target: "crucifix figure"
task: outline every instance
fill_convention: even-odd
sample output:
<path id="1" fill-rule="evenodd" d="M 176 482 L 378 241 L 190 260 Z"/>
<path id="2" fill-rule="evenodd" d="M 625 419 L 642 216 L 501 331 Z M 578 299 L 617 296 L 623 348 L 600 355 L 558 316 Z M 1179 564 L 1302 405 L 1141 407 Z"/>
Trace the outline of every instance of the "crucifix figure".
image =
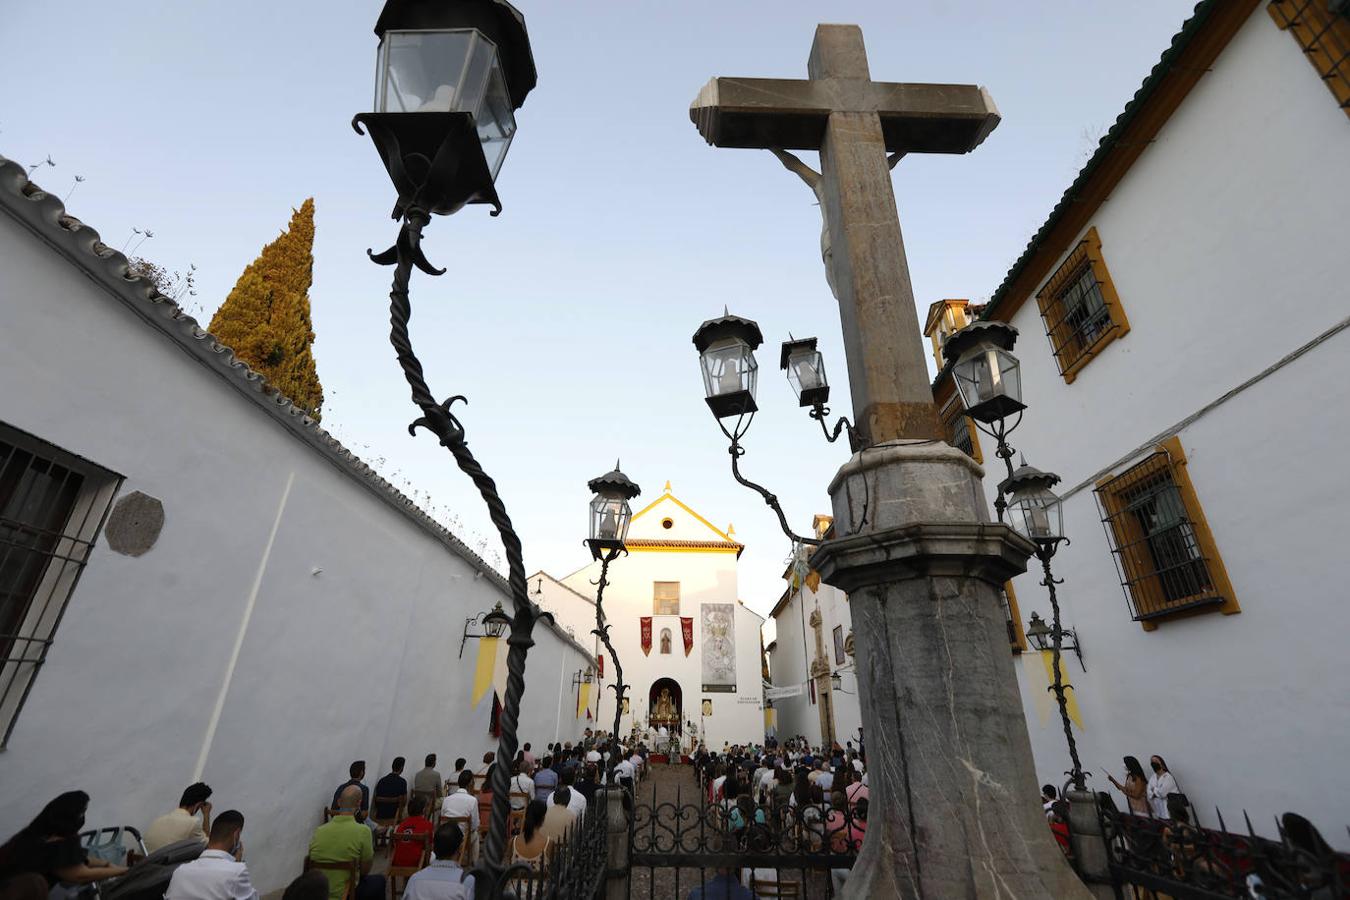
<path id="1" fill-rule="evenodd" d="M 812 190 L 822 214 L 821 253 L 828 284 L 834 297 L 838 301 L 838 292 L 835 282 L 833 267 L 830 232 L 824 199 L 824 183 L 821 175 L 795 155 L 783 149 L 774 147 L 769 149 L 789 171 L 795 174 Z M 887 157 L 888 169 L 893 169 L 904 155 L 904 151 L 898 151 Z"/>
<path id="2" fill-rule="evenodd" d="M 864 443 L 830 484 L 836 532 L 810 560 L 825 582 L 848 592 L 856 641 L 859 697 L 867 741 L 871 801 L 866 840 L 843 891 L 845 898 L 1081 898 L 1089 896 L 1051 838 L 1038 802 L 1036 773 L 998 594 L 1002 582 L 1025 570 L 1032 545 L 1003 525 L 991 525 L 977 463 L 941 440 L 889 171 L 907 153 L 970 153 L 997 126 L 1000 117 L 986 90 L 970 85 L 873 82 L 859 27 L 823 24 L 816 29 L 806 80 L 715 78 L 701 89 L 689 112 L 701 135 L 716 147 L 767 149 L 811 187 L 820 203 L 825 227 L 821 252 L 840 311 L 855 423 Z M 820 172 L 807 167 L 790 150 L 819 150 Z M 827 684 L 829 665 L 820 646 L 811 674 Z M 1085 794 L 1073 806 L 1090 812 L 1096 799 Z M 1075 852 L 1093 852 L 1080 840 Z"/>
<path id="3" fill-rule="evenodd" d="M 702 88 L 689 113 L 705 140 L 718 147 L 771 149 L 816 192 L 829 238 L 821 237 L 827 273 L 841 309 L 855 421 L 869 445 L 900 438 L 933 439 L 939 434 L 889 171 L 907 153 L 966 153 L 978 146 L 1000 121 L 987 91 L 970 85 L 885 83 L 871 81 L 860 28 L 846 25 L 820 25 L 810 55 L 807 80 L 734 78 L 715 78 Z M 820 150 L 821 169 L 818 174 L 783 151 Z"/>

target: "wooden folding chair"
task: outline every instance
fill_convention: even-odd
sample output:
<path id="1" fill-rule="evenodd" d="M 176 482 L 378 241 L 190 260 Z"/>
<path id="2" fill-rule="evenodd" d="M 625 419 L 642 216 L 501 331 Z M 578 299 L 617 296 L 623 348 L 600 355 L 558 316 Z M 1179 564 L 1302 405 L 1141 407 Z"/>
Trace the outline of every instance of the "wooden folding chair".
<path id="1" fill-rule="evenodd" d="M 780 898 L 801 898 L 801 883 L 794 881 L 775 881 L 752 878 L 750 888 L 752 894 L 761 900 L 780 900 Z"/>
<path id="2" fill-rule="evenodd" d="M 357 886 L 360 878 L 360 867 L 359 860 L 324 862 L 315 861 L 306 856 L 303 867 L 303 871 L 314 869 L 323 870 L 326 876 L 329 871 L 344 873 L 348 876 L 346 888 L 343 895 L 343 900 L 354 900 Z"/>
<path id="3" fill-rule="evenodd" d="M 431 852 L 432 840 L 432 833 L 417 834 L 413 833 L 396 833 L 391 836 L 390 845 L 390 855 L 391 863 L 386 872 L 391 900 L 395 899 L 401 891 L 396 885 L 397 878 L 404 878 L 404 888 L 408 878 L 428 865 Z M 396 848 L 405 845 L 420 845 L 420 851 L 417 866 L 394 866 L 392 862 Z"/>
<path id="4" fill-rule="evenodd" d="M 462 868 L 467 870 L 473 862 L 472 846 L 477 836 L 472 827 L 471 818 L 467 816 L 450 816 L 444 818 L 441 824 L 453 824 L 459 827 L 464 837 L 458 856 L 457 861 Z"/>
<path id="5" fill-rule="evenodd" d="M 508 836 L 512 836 L 522 833 L 525 814 L 525 809 L 511 811 L 508 816 Z"/>
<path id="6" fill-rule="evenodd" d="M 390 831 L 403 819 L 406 808 L 406 795 L 392 795 L 373 798 L 368 813 L 370 820 L 378 827 L 374 834 L 377 846 L 387 845 Z M 394 807 L 393 815 L 388 817 L 376 817 L 375 812 L 382 806 L 386 807 L 390 806 Z"/>

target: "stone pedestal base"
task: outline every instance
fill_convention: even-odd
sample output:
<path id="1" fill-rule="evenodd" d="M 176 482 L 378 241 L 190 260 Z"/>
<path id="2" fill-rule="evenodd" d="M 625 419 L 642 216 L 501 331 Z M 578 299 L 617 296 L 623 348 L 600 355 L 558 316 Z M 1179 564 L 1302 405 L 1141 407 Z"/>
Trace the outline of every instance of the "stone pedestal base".
<path id="1" fill-rule="evenodd" d="M 1070 806 L 1070 828 L 1071 844 L 1079 871 L 1094 882 L 1088 886 L 1093 896 L 1101 900 L 1115 900 L 1117 895 L 1111 884 L 1108 854 L 1096 805 L 1096 796 L 1090 791 L 1069 790 L 1064 795 Z"/>
<path id="2" fill-rule="evenodd" d="M 961 452 L 939 442 L 897 442 L 863 450 L 842 468 L 830 486 L 838 538 L 823 545 L 811 560 L 824 581 L 850 593 L 870 795 L 867 838 L 843 893 L 845 898 L 1088 898 L 1088 893 L 1055 844 L 1044 817 L 999 594 L 1002 583 L 1024 570 L 1033 545 L 1002 525 L 990 524 L 979 481 L 983 470 Z"/>

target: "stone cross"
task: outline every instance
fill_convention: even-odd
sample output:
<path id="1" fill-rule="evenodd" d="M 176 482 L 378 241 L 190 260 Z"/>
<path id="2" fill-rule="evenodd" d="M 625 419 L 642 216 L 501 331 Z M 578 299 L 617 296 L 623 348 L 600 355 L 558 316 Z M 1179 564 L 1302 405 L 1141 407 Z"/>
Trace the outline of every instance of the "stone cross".
<path id="1" fill-rule="evenodd" d="M 1000 120 L 987 91 L 970 85 L 888 83 L 871 81 L 861 30 L 855 25 L 819 25 L 808 62 L 809 80 L 714 78 L 700 91 L 689 112 L 703 137 L 716 147 L 820 150 L 820 184 L 816 188 L 829 232 L 833 265 L 827 261 L 840 306 L 855 419 L 869 445 L 899 438 L 934 439 L 939 432 L 889 171 L 888 153 L 966 153 L 978 146 Z"/>
<path id="2" fill-rule="evenodd" d="M 942 898 L 1068 900 L 1090 896 L 1054 843 L 1037 799 L 1037 778 L 998 591 L 1006 580 L 1023 571 L 1034 545 L 1002 524 L 991 524 L 978 464 L 940 439 L 890 178 L 888 154 L 970 151 L 997 125 L 998 115 L 986 92 L 974 86 L 876 83 L 870 79 L 861 32 L 856 26 L 821 25 L 816 32 L 806 81 L 716 78 L 702 89 L 690 112 L 703 137 L 718 147 L 770 148 L 819 193 L 831 238 L 832 270 L 844 333 L 854 412 L 866 446 L 844 465 L 829 486 L 836 532 L 809 560 L 824 582 L 848 592 L 857 647 L 858 698 L 867 738 L 870 809 L 866 838 L 841 895 L 842 900 Z M 819 149 L 822 170 L 794 169 L 790 149 Z M 1074 804 L 1091 810 L 1090 794 Z"/>

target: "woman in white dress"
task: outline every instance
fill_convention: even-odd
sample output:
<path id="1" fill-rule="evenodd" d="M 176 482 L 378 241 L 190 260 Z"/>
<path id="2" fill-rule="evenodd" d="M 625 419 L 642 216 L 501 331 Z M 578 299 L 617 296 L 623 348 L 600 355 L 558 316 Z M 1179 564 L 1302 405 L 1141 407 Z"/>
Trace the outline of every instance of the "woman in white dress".
<path id="1" fill-rule="evenodd" d="M 1179 793 L 1178 785 L 1162 757 L 1155 755 L 1150 758 L 1150 762 L 1153 773 L 1148 780 L 1146 790 L 1146 796 L 1152 812 L 1155 818 L 1166 819 L 1170 818 L 1167 805 L 1168 794 Z"/>

